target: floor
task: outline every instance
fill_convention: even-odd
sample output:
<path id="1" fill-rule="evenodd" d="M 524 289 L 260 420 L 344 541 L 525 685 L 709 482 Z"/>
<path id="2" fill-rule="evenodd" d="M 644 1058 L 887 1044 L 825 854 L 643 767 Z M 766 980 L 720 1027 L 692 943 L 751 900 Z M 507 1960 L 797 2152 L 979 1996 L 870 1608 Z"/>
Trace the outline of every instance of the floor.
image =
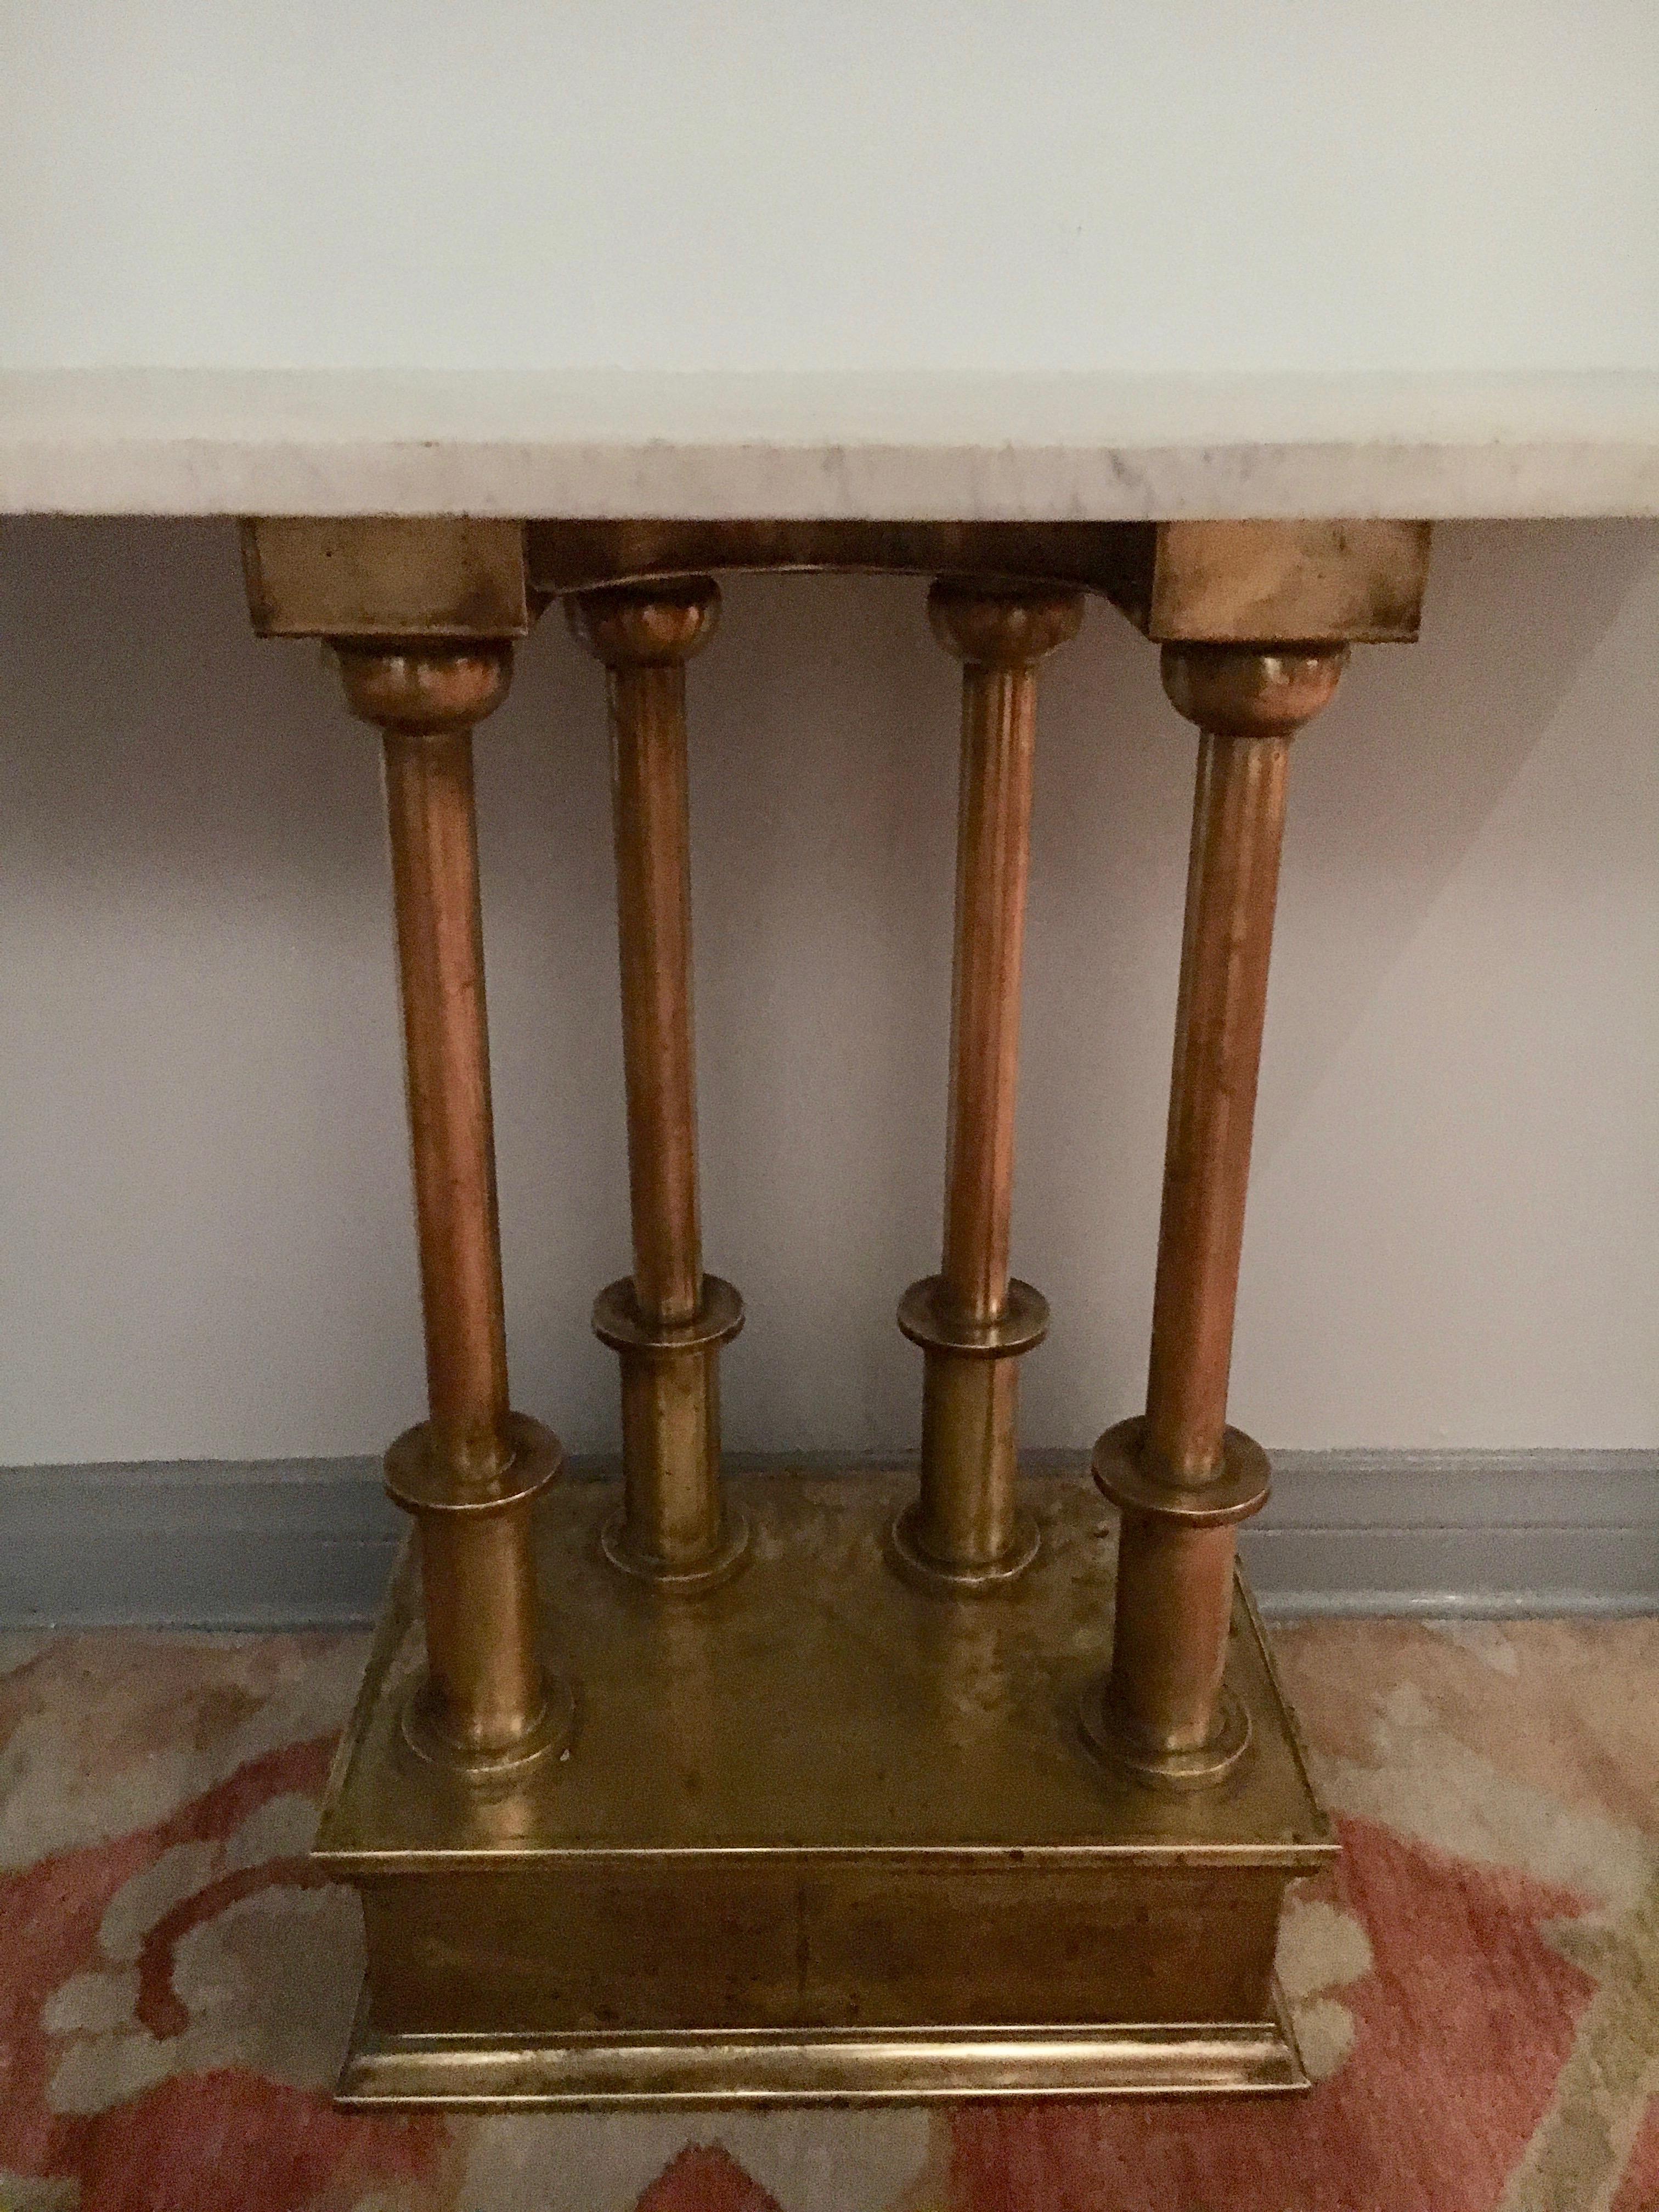
<path id="1" fill-rule="evenodd" d="M 1341 1869 L 1297 1899 L 1285 1925 L 1280 1968 L 1319 2086 L 1307 2098 L 1270 2104 L 963 2107 L 951 2112 L 401 2121 L 346 2118 L 326 2094 L 356 1993 L 362 1942 L 352 1899 L 313 1877 L 304 1856 L 329 1758 L 365 1649 L 360 1638 L 103 1635 L 0 1638 L 0 2209 L 6 2212 L 1659 2212 L 1659 1621 L 1438 1626 L 1384 1622 L 1319 1623 L 1279 1631 L 1276 1650 L 1346 1844 Z"/>

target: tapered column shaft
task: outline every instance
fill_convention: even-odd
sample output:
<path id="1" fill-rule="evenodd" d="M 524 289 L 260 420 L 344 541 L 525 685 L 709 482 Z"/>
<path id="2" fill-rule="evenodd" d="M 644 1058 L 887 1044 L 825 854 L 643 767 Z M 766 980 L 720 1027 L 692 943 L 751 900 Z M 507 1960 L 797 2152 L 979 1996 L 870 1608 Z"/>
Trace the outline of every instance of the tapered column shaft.
<path id="1" fill-rule="evenodd" d="M 690 887 L 689 778 L 684 662 L 714 632 L 720 596 L 710 580 L 592 592 L 571 602 L 572 626 L 607 666 L 634 1270 L 630 1279 L 605 1290 L 595 1305 L 595 1330 L 621 1355 L 624 1490 L 623 1514 L 605 1540 L 615 1564 L 655 1582 L 695 1587 L 722 1577 L 741 1557 L 741 1531 L 724 1515 L 720 1485 L 718 1347 L 741 1327 L 742 1306 L 731 1285 L 703 1273 L 698 1193 Z"/>
<path id="2" fill-rule="evenodd" d="M 435 1435 L 459 1474 L 488 1474 L 502 1453 L 507 1378 L 476 844 L 471 736 L 465 727 L 429 734 L 387 731 L 384 750 L 430 1412 Z"/>
<path id="3" fill-rule="evenodd" d="M 1201 1784 L 1225 1771 L 1245 1747 L 1241 1717 L 1222 1698 L 1237 1522 L 1260 1508 L 1267 1493 L 1267 1466 L 1257 1446 L 1226 1425 L 1227 1392 L 1291 737 L 1333 695 L 1345 659 L 1342 648 L 1267 650 L 1202 646 L 1164 648 L 1164 678 L 1172 701 L 1200 730 L 1167 1141 L 1146 1415 L 1109 1432 L 1096 1449 L 1096 1478 L 1122 1510 L 1113 1669 L 1093 1733 L 1149 1779 Z"/>
<path id="4" fill-rule="evenodd" d="M 1172 1477 L 1189 1483 L 1207 1480 L 1219 1462 L 1224 1424 L 1253 1127 L 1283 830 L 1290 739 L 1205 733 L 1200 736 L 1176 1021 L 1148 1384 L 1147 1419 L 1150 1443 Z"/>
<path id="5" fill-rule="evenodd" d="M 1036 730 L 1036 668 L 969 665 L 963 676 L 949 1105 L 941 1284 L 949 1309 L 974 1325 L 1000 1322 L 1007 1308 L 1020 999 Z M 1016 1471 L 1018 1364 L 1015 1359 L 953 1360 L 932 1351 L 925 1362 L 919 1544 L 939 1560 L 978 1568 L 1004 1559 L 1016 1541 Z"/>
<path id="6" fill-rule="evenodd" d="M 1036 681 L 1034 665 L 985 666 L 969 665 L 963 678 L 947 1153 L 941 1277 L 950 1303 L 965 1319 L 982 1322 L 1001 1318 L 1007 1299 L 1022 974 L 1036 730 Z"/>
<path id="7" fill-rule="evenodd" d="M 697 1310 L 702 1279 L 696 1152 L 695 1074 L 691 998 L 688 762 L 684 665 L 613 665 L 608 672 L 612 764 L 613 815 L 635 1297 L 642 1316 L 660 1322 L 688 1322 Z"/>
<path id="8" fill-rule="evenodd" d="M 1003 1582 L 1030 1562 L 1035 1541 L 1017 1506 L 1018 1355 L 1042 1340 L 1048 1312 L 1037 1292 L 1010 1278 L 1010 1247 L 1021 985 L 1035 744 L 1037 660 L 1076 632 L 1081 604 L 1071 592 L 1008 590 L 951 579 L 935 585 L 928 606 L 937 635 L 963 660 L 950 1084 L 941 1273 L 912 1287 L 900 1308 L 900 1326 L 925 1349 L 921 1492 L 893 1530 L 895 1560 L 913 1577 L 955 1588 Z"/>
<path id="9" fill-rule="evenodd" d="M 429 1420 L 394 1444 L 387 1462 L 388 1487 L 416 1519 L 426 1611 L 428 1678 L 412 1723 L 417 1747 L 467 1765 L 508 1765 L 549 1747 L 557 1729 L 537 1651 L 537 1609 L 530 1518 L 532 1499 L 559 1469 L 557 1443 L 509 1408 L 471 764 L 471 727 L 505 696 L 510 672 L 510 647 L 422 646 L 399 651 L 353 645 L 337 650 L 349 706 L 382 728 L 428 1386 Z"/>

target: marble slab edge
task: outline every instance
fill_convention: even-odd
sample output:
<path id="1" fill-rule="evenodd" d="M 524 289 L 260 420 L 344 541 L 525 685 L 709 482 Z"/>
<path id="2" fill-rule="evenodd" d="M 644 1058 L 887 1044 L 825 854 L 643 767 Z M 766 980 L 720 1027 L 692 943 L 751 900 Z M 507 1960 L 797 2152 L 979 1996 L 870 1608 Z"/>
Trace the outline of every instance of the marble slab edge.
<path id="1" fill-rule="evenodd" d="M 1659 370 L 1535 375 L 1190 375 L 714 373 L 0 368 L 0 513 L 130 515 L 393 514 L 608 517 L 1139 520 L 1291 517 L 1441 519 L 1659 515 Z"/>

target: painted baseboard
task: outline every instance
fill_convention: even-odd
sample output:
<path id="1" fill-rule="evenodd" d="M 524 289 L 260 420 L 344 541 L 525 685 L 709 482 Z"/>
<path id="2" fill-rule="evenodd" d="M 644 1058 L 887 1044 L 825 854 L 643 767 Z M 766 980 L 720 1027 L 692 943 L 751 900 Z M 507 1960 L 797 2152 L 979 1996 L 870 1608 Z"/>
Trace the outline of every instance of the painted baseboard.
<path id="1" fill-rule="evenodd" d="M 1351 1450 L 1274 1452 L 1274 1493 L 1263 1514 L 1242 1534 L 1241 1548 L 1265 1610 L 1275 1615 L 1414 1613 L 1437 1615 L 1607 1614 L 1659 1613 L 1659 1451 L 1589 1449 L 1396 1451 Z"/>
<path id="2" fill-rule="evenodd" d="M 0 1627 L 119 1626 L 268 1629 L 357 1625 L 376 1613 L 404 1524 L 381 1490 L 378 1462 L 365 1458 L 246 1462 L 198 1462 L 52 1466 L 0 1471 Z"/>
<path id="3" fill-rule="evenodd" d="M 1646 1451 L 1332 1451 L 1276 1453 L 1274 1498 L 1243 1536 L 1243 1553 L 1264 1610 L 1273 1615 L 1400 1613 L 1474 1615 L 1659 1613 L 1659 1453 Z M 231 1629 L 350 1626 L 372 1619 L 385 1586 L 404 1524 L 382 1495 L 374 1460 L 46 1467 L 0 1471 L 0 1629 L 121 1625 Z M 1032 1468 L 1082 1465 L 1080 1455 L 1034 1454 Z M 572 1473 L 592 1480 L 613 1473 L 613 1464 L 587 1461 Z M 811 1454 L 801 1463 L 820 1468 L 836 1462 Z"/>

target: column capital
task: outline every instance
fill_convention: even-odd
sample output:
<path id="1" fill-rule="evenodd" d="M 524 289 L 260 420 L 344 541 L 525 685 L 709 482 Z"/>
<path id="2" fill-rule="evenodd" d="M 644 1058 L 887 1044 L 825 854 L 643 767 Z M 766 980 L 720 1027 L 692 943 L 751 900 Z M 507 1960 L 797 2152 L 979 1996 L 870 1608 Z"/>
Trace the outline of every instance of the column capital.
<path id="1" fill-rule="evenodd" d="M 331 655 L 338 669 L 349 710 L 358 719 L 398 735 L 441 737 L 463 733 L 493 712 L 504 700 L 511 685 L 513 647 L 507 641 L 467 644 L 390 640 L 372 643 L 337 639 L 331 641 Z"/>
<path id="2" fill-rule="evenodd" d="M 928 619 L 939 642 L 969 665 L 1012 670 L 1031 665 L 1078 634 L 1084 605 L 1080 591 L 1038 585 L 1002 584 L 968 576 L 945 576 L 933 583 L 928 599 Z"/>
<path id="3" fill-rule="evenodd" d="M 1426 523 L 1387 520 L 1261 519 L 1166 521 L 1125 526 L 1122 537 L 1103 541 L 1113 565 L 1104 589 L 1121 611 L 1154 642 L 1211 641 L 1255 647 L 1280 640 L 1307 644 L 1409 641 L 1417 636 L 1430 555 L 1431 530 Z"/>
<path id="4" fill-rule="evenodd" d="M 1179 714 L 1210 734 L 1236 738 L 1288 739 L 1331 702 L 1347 659 L 1347 646 L 1298 644 L 1250 646 L 1211 643 L 1170 643 L 1162 648 L 1161 672 L 1164 690 Z"/>
<path id="5" fill-rule="evenodd" d="M 701 649 L 718 626 L 721 602 L 719 587 L 711 578 L 702 576 L 599 589 L 571 595 L 565 602 L 567 619 L 574 634 L 608 667 L 615 669 L 679 665 Z"/>

